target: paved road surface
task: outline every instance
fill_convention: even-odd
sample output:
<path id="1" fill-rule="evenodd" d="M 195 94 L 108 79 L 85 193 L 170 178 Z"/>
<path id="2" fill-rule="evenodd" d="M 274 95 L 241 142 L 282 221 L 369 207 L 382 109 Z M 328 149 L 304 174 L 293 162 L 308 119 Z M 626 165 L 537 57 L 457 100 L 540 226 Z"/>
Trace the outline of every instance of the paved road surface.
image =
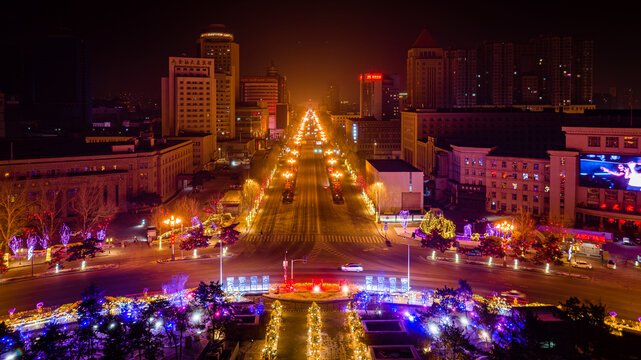
<path id="1" fill-rule="evenodd" d="M 313 152 L 313 146 L 306 145 L 301 153 L 294 203 L 282 204 L 283 179 L 278 176 L 265 199 L 265 204 L 248 236 L 231 249 L 235 256 L 224 260 L 224 276 L 270 275 L 272 281 L 279 281 L 283 276 L 282 261 L 286 250 L 290 259 L 307 256 L 308 264 L 295 263 L 296 280 L 309 281 L 313 278 L 321 278 L 328 282 L 346 279 L 353 283 L 364 283 L 364 275 L 405 277 L 407 269 L 407 246 L 395 243 L 392 248 L 386 247 L 366 211 L 357 189 L 344 177 L 344 204 L 333 204 L 329 190 L 321 186 L 326 179 L 322 155 Z M 531 300 L 556 303 L 572 296 L 604 303 L 624 317 L 635 319 L 641 315 L 638 305 L 641 298 L 641 275 L 620 277 L 618 271 L 574 269 L 592 276 L 590 280 L 580 280 L 531 272 L 473 265 L 424 261 L 420 258 L 429 254 L 432 250 L 411 248 L 411 283 L 414 288 L 429 287 L 456 286 L 458 279 L 467 279 L 475 291 L 483 294 L 510 289 L 515 289 L 525 292 Z M 169 257 L 169 250 L 139 246 L 113 250 L 111 255 L 91 260 L 88 264 L 119 263 L 119 269 L 66 275 L 4 284 L 0 285 L 0 314 L 14 307 L 20 310 L 35 308 L 36 303 L 43 301 L 47 304 L 60 304 L 77 300 L 83 288 L 93 282 L 103 287 L 108 295 L 122 295 L 142 292 L 143 288 L 158 290 L 175 273 L 189 274 L 188 286 L 195 286 L 199 281 L 219 280 L 218 260 L 177 263 L 160 265 L 154 260 Z M 348 262 L 361 263 L 366 271 L 356 274 L 340 272 L 339 266 Z M 215 252 L 210 248 L 201 252 Z M 7 275 L 12 277 L 12 270 Z"/>

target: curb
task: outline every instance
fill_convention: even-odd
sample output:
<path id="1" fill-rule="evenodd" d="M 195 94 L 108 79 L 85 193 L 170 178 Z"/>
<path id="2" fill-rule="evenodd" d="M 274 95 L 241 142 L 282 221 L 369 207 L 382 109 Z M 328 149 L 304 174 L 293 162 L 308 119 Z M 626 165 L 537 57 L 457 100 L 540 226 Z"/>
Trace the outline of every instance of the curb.
<path id="1" fill-rule="evenodd" d="M 561 272 L 552 270 L 546 275 L 543 270 L 529 267 L 519 267 L 519 270 L 533 272 L 543 272 L 544 275 L 562 276 L 579 279 L 586 280 L 592 279 L 590 277 L 585 275 L 575 274 L 570 274 L 566 272 Z M 451 263 L 455 263 L 454 260 L 439 258 L 433 259 L 429 256 L 425 256 L 423 257 L 419 257 L 423 260 L 430 262 L 436 262 L 438 261 Z M 459 263 L 464 264 L 476 265 L 481 266 L 487 266 L 487 263 L 481 263 L 462 259 Z M 490 267 L 494 268 L 512 270 L 510 265 L 505 267 L 498 263 Z"/>
<path id="2" fill-rule="evenodd" d="M 75 268 L 65 271 L 64 269 L 57 273 L 53 272 L 49 272 L 37 274 L 33 276 L 23 276 L 10 278 L 0 279 L 0 284 L 25 281 L 51 277 L 57 276 L 61 276 L 79 273 L 83 273 L 114 269 L 119 268 L 119 264 L 109 264 L 105 265 L 101 265 L 86 267 L 84 271 L 77 268 Z"/>
<path id="3" fill-rule="evenodd" d="M 207 257 L 203 256 L 196 259 L 184 259 L 176 260 L 172 261 L 168 259 L 163 259 L 157 260 L 155 261 L 159 264 L 169 264 L 173 263 L 190 262 L 198 261 L 215 260 L 219 260 L 220 258 L 219 256 L 215 257 Z M 233 254 L 229 254 L 231 255 L 223 256 L 223 259 L 228 258 L 230 258 L 234 256 Z"/>

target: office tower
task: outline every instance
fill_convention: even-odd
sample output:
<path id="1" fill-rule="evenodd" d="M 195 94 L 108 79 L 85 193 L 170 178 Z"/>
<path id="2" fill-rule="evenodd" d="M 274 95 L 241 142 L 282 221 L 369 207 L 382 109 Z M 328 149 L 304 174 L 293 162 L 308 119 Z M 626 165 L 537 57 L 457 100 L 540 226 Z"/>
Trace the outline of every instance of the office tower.
<path id="1" fill-rule="evenodd" d="M 216 134 L 216 115 L 217 107 L 215 102 L 216 96 L 216 81 L 214 71 L 214 60 L 197 58 L 181 57 L 169 57 L 169 76 L 162 78 L 162 136 L 177 136 L 183 133 L 194 132 L 212 134 Z"/>
<path id="2" fill-rule="evenodd" d="M 273 130 L 277 128 L 276 117 L 276 106 L 279 102 L 279 83 L 277 77 L 269 76 L 243 76 L 240 81 L 241 91 L 241 98 L 242 102 L 249 102 L 266 101 L 269 112 L 268 129 Z"/>
<path id="3" fill-rule="evenodd" d="M 201 34 L 198 40 L 198 49 L 200 58 L 209 58 L 214 59 L 214 64 L 216 84 L 216 95 L 215 99 L 216 107 L 216 125 L 215 132 L 220 139 L 229 139 L 235 136 L 234 122 L 235 110 L 235 105 L 239 92 L 239 45 L 235 43 L 233 34 L 226 30 L 225 25 L 215 24 L 209 27 L 208 31 Z"/>
<path id="4" fill-rule="evenodd" d="M 500 41 L 492 41 L 490 42 L 484 42 L 480 49 L 479 60 L 479 65 L 480 71 L 479 104 L 484 105 L 509 106 L 513 105 L 514 85 L 515 72 L 514 59 L 514 44 Z"/>
<path id="5" fill-rule="evenodd" d="M 287 87 L 287 80 L 286 76 L 280 74 L 279 69 L 275 66 L 273 62 L 267 69 L 266 73 L 266 77 L 276 78 L 278 82 L 278 103 L 289 103 L 289 93 Z"/>
<path id="6" fill-rule="evenodd" d="M 428 31 L 425 28 L 420 34 L 416 41 L 408 51 L 407 66 L 407 80 L 408 94 L 410 105 L 415 108 L 434 108 L 443 107 L 444 101 L 443 50 L 436 42 Z"/>
<path id="7" fill-rule="evenodd" d="M 379 120 L 383 120 L 400 119 L 399 100 L 400 77 L 397 75 L 390 75 L 379 73 L 367 73 L 359 75 L 360 93 L 360 103 L 359 112 L 361 117 L 373 117 Z"/>
<path id="8" fill-rule="evenodd" d="M 462 49 L 460 50 L 446 50 L 444 55 L 445 81 L 445 106 L 451 108 L 470 108 L 477 106 L 478 80 L 478 75 L 477 50 L 473 49 L 468 50 Z"/>
<path id="9" fill-rule="evenodd" d="M 340 90 L 337 84 L 333 82 L 330 82 L 326 93 L 323 102 L 326 106 L 328 111 L 333 112 L 331 113 L 336 113 L 340 112 Z"/>

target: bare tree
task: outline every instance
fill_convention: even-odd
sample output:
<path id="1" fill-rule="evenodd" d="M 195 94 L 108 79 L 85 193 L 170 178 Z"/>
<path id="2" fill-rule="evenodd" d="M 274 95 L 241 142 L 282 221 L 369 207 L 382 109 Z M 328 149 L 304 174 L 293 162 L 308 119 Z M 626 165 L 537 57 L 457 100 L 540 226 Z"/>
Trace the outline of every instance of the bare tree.
<path id="1" fill-rule="evenodd" d="M 150 219 L 149 221 L 150 225 L 155 227 L 162 234 L 162 230 L 166 225 L 162 222 L 169 217 L 169 213 L 166 207 L 161 205 L 154 207 L 151 211 Z"/>
<path id="2" fill-rule="evenodd" d="M 21 233 L 28 220 L 28 210 L 30 203 L 25 188 L 13 181 L 3 180 L 0 183 L 0 250 L 6 251 L 9 239 Z"/>
<path id="3" fill-rule="evenodd" d="M 197 216 L 200 218 L 202 210 L 200 204 L 198 200 L 192 197 L 184 196 L 177 200 L 173 207 L 173 212 L 169 215 L 173 215 L 180 218 L 184 221 L 188 221 L 195 216 Z"/>
<path id="4" fill-rule="evenodd" d="M 254 201 L 260 190 L 260 186 L 257 182 L 252 179 L 247 179 L 243 185 L 242 196 L 241 211 L 248 211 L 252 208 Z"/>
<path id="5" fill-rule="evenodd" d="M 34 219 L 36 227 L 42 235 L 42 237 L 53 240 L 54 237 L 58 232 L 62 223 L 62 218 L 63 210 L 68 206 L 61 191 L 55 190 L 49 190 L 43 187 L 38 197 L 34 202 Z"/>
<path id="6" fill-rule="evenodd" d="M 82 238 L 85 239 L 87 234 L 96 226 L 102 222 L 111 218 L 116 213 L 117 209 L 113 202 L 105 198 L 104 188 L 104 184 L 100 183 L 96 184 L 84 184 L 79 187 L 74 195 L 70 200 L 70 209 L 76 214 L 76 223 L 77 227 L 81 232 Z"/>

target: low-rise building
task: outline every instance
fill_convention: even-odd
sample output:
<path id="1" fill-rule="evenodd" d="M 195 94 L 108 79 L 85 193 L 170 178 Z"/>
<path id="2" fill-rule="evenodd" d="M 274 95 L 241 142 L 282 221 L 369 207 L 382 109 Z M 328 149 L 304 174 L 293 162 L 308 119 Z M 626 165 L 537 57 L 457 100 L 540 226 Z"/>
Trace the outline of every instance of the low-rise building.
<path id="1" fill-rule="evenodd" d="M 371 118 L 350 119 L 346 120 L 346 131 L 347 141 L 352 143 L 360 156 L 367 159 L 400 159 L 400 121 L 382 121 Z"/>
<path id="2" fill-rule="evenodd" d="M 408 210 L 418 212 L 422 212 L 423 208 L 423 172 L 404 161 L 400 160 L 366 160 L 366 180 L 375 195 L 373 200 L 377 210 L 381 214 L 393 214 L 397 213 L 401 210 Z"/>
<path id="3" fill-rule="evenodd" d="M 22 186 L 29 187 L 34 197 L 44 191 L 56 190 L 66 194 L 73 194 L 81 184 L 104 187 L 105 200 L 114 201 L 120 212 L 128 209 L 127 199 L 143 193 L 154 193 L 159 195 L 164 202 L 186 186 L 184 181 L 180 181 L 180 175 L 193 174 L 193 143 L 189 140 L 162 140 L 156 141 L 152 138 L 138 139 L 128 142 L 90 143 L 58 138 L 29 138 L 31 139 L 5 141 L 0 144 L 0 171 L 6 179 L 17 181 Z"/>

